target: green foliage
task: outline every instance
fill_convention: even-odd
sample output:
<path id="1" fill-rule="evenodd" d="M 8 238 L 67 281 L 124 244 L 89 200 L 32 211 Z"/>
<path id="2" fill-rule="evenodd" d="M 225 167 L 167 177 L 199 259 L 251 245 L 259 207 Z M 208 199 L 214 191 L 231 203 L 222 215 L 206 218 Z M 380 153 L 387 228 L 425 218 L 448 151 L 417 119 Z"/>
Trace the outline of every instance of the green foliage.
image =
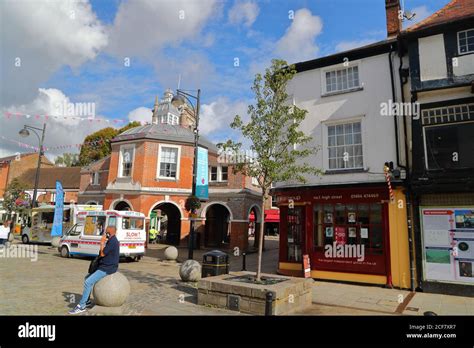
<path id="1" fill-rule="evenodd" d="M 250 148 L 254 156 L 238 163 L 234 166 L 234 170 L 257 179 L 265 199 L 273 182 L 288 181 L 306 182 L 305 174 L 317 175 L 321 173 L 320 169 L 314 168 L 305 162 L 305 158 L 316 153 L 318 149 L 310 145 L 312 138 L 306 135 L 300 129 L 301 122 L 305 119 L 307 111 L 292 105 L 286 92 L 288 83 L 296 73 L 294 66 L 289 66 L 285 61 L 274 59 L 271 67 L 266 69 L 264 76 L 257 73 L 252 89 L 255 95 L 255 104 L 248 106 L 249 122 L 245 123 L 238 114 L 234 119 L 230 127 L 241 131 L 243 137 L 250 141 Z M 229 153 L 238 153 L 243 145 L 229 140 L 219 146 Z"/>
<path id="2" fill-rule="evenodd" d="M 61 156 L 58 156 L 55 161 L 55 164 L 60 166 L 69 167 L 74 167 L 79 166 L 79 154 L 69 153 L 65 153 Z"/>
<path id="3" fill-rule="evenodd" d="M 185 204 L 185 209 L 189 212 L 193 212 L 197 210 L 201 207 L 201 203 L 198 197 L 194 196 L 189 196 L 186 201 Z"/>
<path id="4" fill-rule="evenodd" d="M 141 125 L 140 122 L 134 121 L 121 128 L 117 129 L 110 127 L 105 128 L 95 132 L 87 136 L 84 140 L 85 145 L 82 146 L 79 156 L 79 163 L 81 166 L 85 166 L 93 162 L 103 158 L 107 156 L 111 153 L 111 146 L 110 141 L 115 137 L 121 133 L 127 130 Z"/>
<path id="5" fill-rule="evenodd" d="M 26 184 L 19 181 L 17 177 L 11 181 L 11 182 L 6 188 L 4 195 L 3 208 L 6 210 L 7 214 L 11 214 L 13 212 L 18 212 L 25 208 L 24 206 L 20 206 L 15 202 L 22 197 L 24 192 L 27 188 Z"/>

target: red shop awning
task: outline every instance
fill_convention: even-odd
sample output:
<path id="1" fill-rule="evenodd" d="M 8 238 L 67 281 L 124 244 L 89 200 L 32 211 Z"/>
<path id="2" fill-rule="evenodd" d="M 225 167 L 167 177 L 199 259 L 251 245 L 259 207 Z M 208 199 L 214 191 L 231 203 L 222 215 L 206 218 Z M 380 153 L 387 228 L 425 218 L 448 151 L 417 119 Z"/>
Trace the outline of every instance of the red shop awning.
<path id="1" fill-rule="evenodd" d="M 279 221 L 280 216 L 279 215 L 279 209 L 268 209 L 266 210 L 265 211 L 265 217 L 264 221 L 267 222 L 274 222 L 278 223 Z M 255 220 L 255 216 L 253 211 L 252 211 L 249 216 L 249 222 L 254 222 Z"/>
<path id="2" fill-rule="evenodd" d="M 265 210 L 265 217 L 264 221 L 267 222 L 274 222 L 278 223 L 280 220 L 280 214 L 279 209 L 269 209 Z"/>

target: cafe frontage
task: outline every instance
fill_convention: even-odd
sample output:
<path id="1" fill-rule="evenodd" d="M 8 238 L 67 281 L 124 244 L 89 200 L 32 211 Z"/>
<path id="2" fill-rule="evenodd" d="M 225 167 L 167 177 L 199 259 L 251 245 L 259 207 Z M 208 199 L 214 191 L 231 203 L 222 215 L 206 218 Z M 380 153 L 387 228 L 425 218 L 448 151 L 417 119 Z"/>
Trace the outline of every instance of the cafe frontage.
<path id="1" fill-rule="evenodd" d="M 410 282 L 407 222 L 406 213 L 405 196 L 402 188 L 394 187 L 392 198 L 386 185 L 375 184 L 362 186 L 312 187 L 282 188 L 275 191 L 280 212 L 280 249 L 278 270 L 280 274 L 295 276 L 303 276 L 303 256 L 308 254 L 311 267 L 311 277 L 317 279 L 367 283 L 404 288 L 410 288 Z"/>

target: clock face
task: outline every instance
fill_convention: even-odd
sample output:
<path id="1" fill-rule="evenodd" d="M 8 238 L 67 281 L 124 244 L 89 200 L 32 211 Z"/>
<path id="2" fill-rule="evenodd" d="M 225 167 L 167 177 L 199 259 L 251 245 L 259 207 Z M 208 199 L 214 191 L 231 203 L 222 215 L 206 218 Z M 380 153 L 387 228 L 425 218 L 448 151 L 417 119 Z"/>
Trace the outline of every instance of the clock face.
<path id="1" fill-rule="evenodd" d="M 469 249 L 469 245 L 467 244 L 468 243 L 462 242 L 458 244 L 458 249 L 462 251 L 467 251 Z"/>

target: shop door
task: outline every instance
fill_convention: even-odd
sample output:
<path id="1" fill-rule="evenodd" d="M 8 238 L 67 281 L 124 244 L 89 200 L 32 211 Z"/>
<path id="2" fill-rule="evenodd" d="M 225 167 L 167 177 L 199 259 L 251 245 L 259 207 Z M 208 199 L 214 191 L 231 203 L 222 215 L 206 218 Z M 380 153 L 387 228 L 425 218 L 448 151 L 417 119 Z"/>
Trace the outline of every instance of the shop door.
<path id="1" fill-rule="evenodd" d="M 290 262 L 301 262 L 302 260 L 303 241 L 305 221 L 304 206 L 297 206 L 292 209 L 288 209 L 287 228 L 287 260 Z"/>

